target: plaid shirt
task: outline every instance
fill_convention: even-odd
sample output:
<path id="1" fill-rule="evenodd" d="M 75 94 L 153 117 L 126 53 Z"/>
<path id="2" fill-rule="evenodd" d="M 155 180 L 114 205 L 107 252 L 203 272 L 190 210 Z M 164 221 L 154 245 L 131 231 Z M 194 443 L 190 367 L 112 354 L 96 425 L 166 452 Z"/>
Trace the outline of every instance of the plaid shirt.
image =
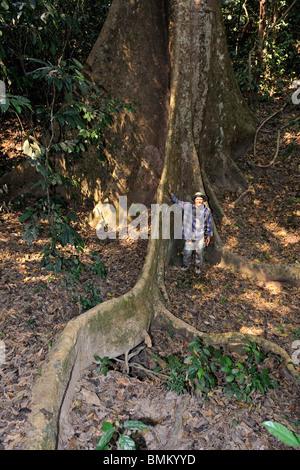
<path id="1" fill-rule="evenodd" d="M 203 204 L 199 209 L 193 204 L 188 202 L 184 202 L 180 200 L 172 193 L 170 195 L 171 202 L 179 207 L 183 212 L 183 221 L 182 238 L 186 240 L 191 240 L 202 239 L 205 237 L 211 237 L 213 233 L 211 211 Z"/>

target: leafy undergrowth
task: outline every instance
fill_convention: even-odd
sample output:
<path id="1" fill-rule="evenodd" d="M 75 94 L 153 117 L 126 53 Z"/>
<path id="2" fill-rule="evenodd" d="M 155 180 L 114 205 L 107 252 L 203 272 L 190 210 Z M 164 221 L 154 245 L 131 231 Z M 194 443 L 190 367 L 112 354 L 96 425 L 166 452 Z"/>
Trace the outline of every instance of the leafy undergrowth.
<path id="1" fill-rule="evenodd" d="M 150 331 L 152 346 L 141 345 L 130 353 L 131 358 L 126 366 L 125 356 L 109 361 L 96 357 L 96 363 L 89 367 L 78 382 L 64 427 L 61 430 L 61 449 L 94 450 L 101 442 L 106 441 L 108 431 L 112 431 L 115 424 L 136 421 L 144 424 L 144 429 L 139 431 L 131 431 L 122 427 L 122 433 L 132 440 L 137 450 L 259 450 L 292 449 L 291 445 L 284 444 L 266 431 L 263 422 L 270 421 L 280 423 L 288 428 L 292 434 L 299 428 L 298 411 L 297 388 L 275 356 L 270 356 L 258 365 L 258 373 L 251 375 L 252 385 L 245 401 L 241 395 L 231 395 L 229 390 L 224 390 L 233 382 L 231 375 L 237 374 L 234 365 L 242 372 L 247 368 L 247 361 L 234 351 L 223 349 L 222 356 L 211 354 L 204 348 L 201 354 L 191 354 L 197 363 L 198 372 L 200 362 L 210 368 L 203 368 L 210 378 L 200 384 L 202 390 L 186 390 L 189 381 L 186 377 L 187 368 L 184 359 L 189 363 L 190 379 L 194 379 L 192 368 L 188 355 L 192 342 L 179 331 L 169 331 L 160 324 L 154 322 Z M 269 378 L 278 383 L 278 388 L 266 387 L 263 393 L 254 386 L 259 375 L 267 383 Z M 118 449 L 117 435 L 107 446 L 111 449 Z M 221 367 L 212 374 L 216 360 Z M 265 372 L 265 367 L 272 371 L 271 376 Z M 196 340 L 196 350 L 200 344 Z M 210 383 L 213 376 L 215 383 Z"/>

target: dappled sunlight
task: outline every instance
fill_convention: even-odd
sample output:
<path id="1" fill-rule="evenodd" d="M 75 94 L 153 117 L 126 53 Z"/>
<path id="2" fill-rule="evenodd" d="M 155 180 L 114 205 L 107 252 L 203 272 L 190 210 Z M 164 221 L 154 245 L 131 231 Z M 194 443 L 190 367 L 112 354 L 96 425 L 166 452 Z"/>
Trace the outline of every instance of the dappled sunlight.
<path id="1" fill-rule="evenodd" d="M 269 282 L 261 283 L 263 288 L 271 294 L 275 295 L 279 295 L 284 289 L 281 283 L 280 282 L 272 281 L 267 281 Z"/>
<path id="2" fill-rule="evenodd" d="M 299 243 L 300 241 L 300 236 L 296 233 L 292 233 L 283 227 L 279 226 L 276 222 L 265 222 L 264 226 L 271 234 L 279 240 L 283 242 L 284 245 Z"/>
<path id="3" fill-rule="evenodd" d="M 267 123 L 259 134 L 257 143 L 256 154 L 251 152 L 236 161 L 239 167 L 246 177 L 248 187 L 244 198 L 240 202 L 238 194 L 228 192 L 220 196 L 221 203 L 227 219 L 230 223 L 221 223 L 218 227 L 219 233 L 226 247 L 249 260 L 259 263 L 267 263 L 271 265 L 282 264 L 292 265 L 299 262 L 300 242 L 299 219 L 299 153 L 300 135 L 297 128 L 293 122 L 297 116 L 294 108 L 287 106 L 283 111 Z M 277 158 L 272 164 L 276 145 L 276 134 L 282 123 L 285 127 L 282 133 Z M 269 114 L 269 107 L 265 107 L 259 117 L 262 122 Z M 279 101 L 283 102 L 283 96 Z M 282 106 L 278 102 L 278 107 Z"/>
<path id="4" fill-rule="evenodd" d="M 141 269 L 145 257 L 148 241 L 139 239 L 99 240 L 94 230 L 82 227 L 82 235 L 85 241 L 85 251 L 80 255 L 80 259 L 87 271 L 83 273 L 79 283 L 74 279 L 70 278 L 69 283 L 65 284 L 65 274 L 72 274 L 72 272 L 60 272 L 55 276 L 40 265 L 42 248 L 48 240 L 44 238 L 37 238 L 30 247 L 26 240 L 22 239 L 24 225 L 18 222 L 18 218 L 22 213 L 12 212 L 1 217 L 5 222 L 0 227 L 0 241 L 1 245 L 0 260 L 2 312 L 9 312 L 10 318 L 18 318 L 21 325 L 20 336 L 28 321 L 34 321 L 35 330 L 39 330 L 46 317 L 49 321 L 51 314 L 58 324 L 65 324 L 66 318 L 69 320 L 82 312 L 82 306 L 79 301 L 81 293 L 86 296 L 88 292 L 83 289 L 93 279 L 101 297 L 101 300 L 122 295 L 132 288 Z M 96 252 L 108 273 L 106 279 L 88 272 L 88 267 L 91 263 L 90 252 Z M 69 258 L 72 251 L 75 256 L 77 252 L 71 247 L 61 248 L 61 254 Z M 5 328 L 5 322 L 0 321 L 0 330 Z M 120 275 L 123 279 L 119 283 Z"/>
<path id="5" fill-rule="evenodd" d="M 300 134 L 290 131 L 286 131 L 282 137 L 282 140 L 287 144 L 293 144 L 293 142 L 296 142 L 299 146 L 300 144 Z M 296 113 L 295 116 L 296 117 L 297 117 Z"/>
<path id="6" fill-rule="evenodd" d="M 177 267 L 170 267 L 166 274 L 166 283 L 170 299 L 172 313 L 190 323 L 201 331 L 209 333 L 234 331 L 261 336 L 280 345 L 289 352 L 293 338 L 292 334 L 299 326 L 299 309 L 298 288 L 275 282 L 254 281 L 243 275 L 235 274 L 229 269 L 221 269 L 207 264 L 203 267 L 202 275 L 198 276 L 192 272 L 184 273 Z"/>
<path id="7" fill-rule="evenodd" d="M 239 243 L 237 238 L 233 236 L 229 236 L 226 241 L 226 245 L 229 249 L 233 249 L 238 247 Z"/>
<path id="8" fill-rule="evenodd" d="M 255 206 L 260 206 L 261 205 L 261 201 L 257 199 L 254 199 L 253 202 L 253 204 L 257 205 Z"/>
<path id="9" fill-rule="evenodd" d="M 251 327 L 244 326 L 240 329 L 240 333 L 252 335 L 257 336 L 259 336 L 263 334 L 264 330 L 261 328 L 253 326 Z"/>
<path id="10" fill-rule="evenodd" d="M 288 316 L 291 312 L 291 308 L 287 306 L 280 305 L 277 298 L 267 299 L 265 298 L 264 293 L 258 290 L 254 291 L 248 291 L 244 294 L 240 294 L 240 302 L 250 302 L 253 308 L 255 308 L 258 312 L 261 311 L 266 312 L 268 311 L 275 315 Z"/>

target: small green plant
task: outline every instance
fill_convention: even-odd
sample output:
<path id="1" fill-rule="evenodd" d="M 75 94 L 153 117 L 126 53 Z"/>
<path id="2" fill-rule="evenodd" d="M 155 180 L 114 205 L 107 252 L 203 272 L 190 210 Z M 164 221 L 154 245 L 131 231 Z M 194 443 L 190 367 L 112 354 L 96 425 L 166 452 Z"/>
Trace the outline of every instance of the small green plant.
<path id="1" fill-rule="evenodd" d="M 158 364 L 150 373 L 164 379 L 165 380 L 167 389 L 174 391 L 179 395 L 187 391 L 199 391 L 207 395 L 217 386 L 223 386 L 223 392 L 227 394 L 229 400 L 235 396 L 237 400 L 252 402 L 251 396 L 255 391 L 265 394 L 268 389 L 273 389 L 278 387 L 278 383 L 271 377 L 268 370 L 260 367 L 266 357 L 255 342 L 250 342 L 243 348 L 247 354 L 241 361 L 234 362 L 232 358 L 224 354 L 221 348 L 216 349 L 212 347 L 203 345 L 200 338 L 197 337 L 187 346 L 190 353 L 183 361 L 179 358 L 175 356 L 169 355 L 166 360 L 157 357 L 152 350 L 151 355 Z M 95 358 L 100 365 L 100 367 L 97 371 L 107 372 L 106 358 L 101 359 L 97 356 Z M 159 371 L 163 371 L 162 375 Z"/>
<path id="2" fill-rule="evenodd" d="M 115 421 L 114 424 L 108 422 L 104 422 L 101 428 L 104 433 L 98 442 L 95 450 L 110 450 L 112 443 L 114 436 L 115 438 L 115 442 L 121 450 L 136 450 L 136 445 L 134 440 L 130 436 L 123 434 L 126 431 L 145 431 L 149 427 L 142 422 L 137 420 L 127 420 L 122 426 L 119 421 Z"/>
<path id="3" fill-rule="evenodd" d="M 270 433 L 279 439 L 279 440 L 287 445 L 291 446 L 300 447 L 300 435 L 294 433 L 287 428 L 283 425 L 282 424 L 270 421 L 266 421 L 262 423 Z"/>
<path id="4" fill-rule="evenodd" d="M 84 251 L 84 243 L 81 236 L 72 225 L 77 222 L 77 217 L 73 214 L 67 214 L 61 200 L 52 196 L 47 192 L 46 197 L 40 198 L 31 205 L 26 207 L 25 211 L 19 218 L 20 222 L 26 222 L 24 234 L 22 238 L 27 240 L 30 246 L 38 237 L 41 227 L 48 230 L 49 241 L 42 246 L 41 253 L 41 266 L 52 273 L 56 276 L 60 271 L 71 269 L 77 265 L 76 257 L 79 253 Z M 65 250 L 68 246 L 75 250 L 73 253 L 69 250 Z"/>
<path id="5" fill-rule="evenodd" d="M 26 322 L 31 329 L 34 329 L 36 325 L 35 324 L 35 320 L 36 319 L 32 318 L 31 319 L 26 321 Z"/>
<path id="6" fill-rule="evenodd" d="M 109 370 L 109 368 L 108 366 L 112 364 L 112 360 L 111 362 L 107 356 L 106 356 L 102 358 L 96 355 L 94 355 L 94 359 L 96 363 L 97 364 L 99 365 L 95 371 L 96 373 L 100 373 L 101 372 L 106 376 Z"/>
<path id="7" fill-rule="evenodd" d="M 102 302 L 101 293 L 98 287 L 97 279 L 92 278 L 96 276 L 105 279 L 107 275 L 107 271 L 99 253 L 100 252 L 90 252 L 90 258 L 93 263 L 86 264 L 82 263 L 78 256 L 71 256 L 65 263 L 66 270 L 63 274 L 62 281 L 66 287 L 69 287 L 71 294 L 75 289 L 75 294 L 73 293 L 73 299 L 75 303 L 80 303 L 84 311 L 92 308 Z M 94 276 L 82 282 L 82 276 Z"/>
<path id="8" fill-rule="evenodd" d="M 98 304 L 103 302 L 100 296 L 100 292 L 95 281 L 93 279 L 89 279 L 84 285 L 84 289 L 86 290 L 87 294 L 85 294 L 81 295 L 79 300 L 81 304 L 86 310 L 93 307 Z"/>
<path id="9" fill-rule="evenodd" d="M 234 362 L 232 358 L 227 355 L 224 355 L 221 349 L 216 349 L 203 345 L 201 341 L 198 337 L 187 346 L 190 352 L 189 356 L 185 358 L 183 363 L 176 357 L 170 355 L 164 365 L 164 372 L 168 377 L 166 383 L 168 388 L 180 394 L 189 389 L 194 391 L 199 390 L 205 394 L 207 394 L 218 385 L 224 384 L 223 391 L 227 394 L 229 399 L 235 396 L 238 400 L 247 401 L 251 401 L 251 392 L 258 391 L 263 394 L 269 389 L 276 388 L 278 385 L 276 381 L 271 379 L 268 370 L 256 367 L 264 361 L 265 356 L 254 341 L 243 347 L 246 353 L 245 362 Z M 161 369 L 158 367 L 154 372 Z M 159 360 L 152 354 L 157 361 Z"/>
<path id="10" fill-rule="evenodd" d="M 234 365 L 228 356 L 220 356 L 219 361 L 221 365 L 221 371 L 225 373 L 226 385 L 223 392 L 228 392 L 228 397 L 231 398 L 234 394 L 238 400 L 251 401 L 249 396 L 251 392 L 256 390 L 264 394 L 268 389 L 277 388 L 278 385 L 276 381 L 271 379 L 267 369 L 258 370 L 257 365 L 262 363 L 266 357 L 254 342 L 249 342 L 248 345 L 243 347 L 247 354 L 246 358 L 244 363 L 238 362 Z"/>
<path id="11" fill-rule="evenodd" d="M 107 275 L 107 272 L 104 264 L 101 258 L 100 252 L 98 251 L 91 251 L 90 254 L 90 258 L 92 262 L 90 269 L 91 272 L 96 274 L 101 277 L 99 278 L 105 279 Z"/>
<path id="12" fill-rule="evenodd" d="M 179 395 L 185 392 L 186 386 L 186 378 L 185 380 L 186 373 L 186 369 L 185 365 L 180 362 L 179 358 L 172 356 L 168 356 L 167 360 L 165 363 L 165 370 L 168 375 L 168 378 L 166 383 L 167 389 L 175 391 Z"/>
<path id="13" fill-rule="evenodd" d="M 186 375 L 190 385 L 191 385 L 192 389 L 198 389 L 202 392 L 208 393 L 210 389 L 215 387 L 216 383 L 215 375 L 217 371 L 217 364 L 215 358 L 211 359 L 212 353 L 211 348 L 203 346 L 199 338 L 195 338 L 195 340 L 188 345 L 188 348 L 191 353 L 191 355 L 186 358 L 184 362 L 188 367 L 186 371 Z"/>
<path id="14" fill-rule="evenodd" d="M 99 161 L 100 166 L 105 164 L 104 143 L 104 130 L 111 126 L 119 113 L 134 112 L 131 106 L 108 96 L 93 83 L 83 76 L 83 66 L 77 59 L 59 60 L 57 65 L 38 59 L 30 59 L 31 63 L 38 64 L 38 68 L 28 74 L 33 83 L 41 87 L 45 86 L 47 90 L 47 105 L 36 108 L 36 117 L 39 127 L 38 132 L 28 134 L 24 142 L 23 151 L 29 162 L 42 178 L 35 184 L 40 187 L 44 195 L 32 205 L 26 207 L 25 212 L 20 218 L 20 222 L 26 222 L 24 237 L 30 245 L 38 238 L 41 227 L 49 240 L 43 247 L 41 253 L 42 257 L 41 264 L 56 275 L 72 265 L 71 257 L 65 260 L 63 253 L 66 247 L 74 247 L 76 255 L 84 250 L 83 240 L 75 228 L 76 216 L 72 214 L 67 214 L 67 203 L 57 194 L 65 194 L 68 199 L 79 184 L 73 176 L 72 165 L 83 157 L 88 148 L 93 147 Z M 18 114 L 25 108 L 32 109 L 27 99 L 8 96 L 6 105 L 1 107 L 2 113 L 11 110 Z M 99 262 L 94 265 L 94 271 L 103 277 L 105 273 L 104 267 Z M 59 174 L 57 168 L 63 169 Z M 42 133 L 40 138 L 35 137 Z"/>
<path id="15" fill-rule="evenodd" d="M 175 356 L 169 355 L 166 360 L 161 359 L 158 357 L 151 350 L 151 354 L 153 358 L 159 365 L 152 371 L 156 374 L 162 371 L 164 376 L 166 380 L 166 386 L 168 390 L 172 390 L 179 395 L 185 392 L 186 388 L 186 368 L 185 364 L 181 362 L 179 358 Z"/>
<path id="16" fill-rule="evenodd" d="M 0 103 L 0 110 L 3 114 L 4 113 L 8 112 L 10 114 L 14 114 L 18 115 L 22 113 L 25 109 L 32 111 L 32 107 L 30 102 L 26 97 L 15 95 L 9 94 L 11 93 L 6 93 L 5 97 L 5 101 L 4 103 Z"/>
<path id="17" fill-rule="evenodd" d="M 300 337 L 300 329 L 297 329 L 293 331 L 292 333 L 292 337 L 295 341 L 296 340 Z"/>

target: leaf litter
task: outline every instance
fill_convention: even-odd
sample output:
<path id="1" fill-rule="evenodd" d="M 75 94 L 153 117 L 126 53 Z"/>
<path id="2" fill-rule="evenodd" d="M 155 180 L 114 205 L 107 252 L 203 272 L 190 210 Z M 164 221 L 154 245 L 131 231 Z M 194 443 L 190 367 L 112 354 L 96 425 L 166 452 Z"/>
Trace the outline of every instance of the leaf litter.
<path id="1" fill-rule="evenodd" d="M 94 449 L 100 436 L 103 421 L 138 419 L 148 424 L 148 430 L 134 436 L 138 449 L 210 450 L 223 449 L 250 450 L 291 449 L 266 431 L 261 424 L 265 420 L 278 422 L 299 433 L 299 390 L 282 365 L 270 357 L 270 370 L 280 385 L 278 390 L 273 390 L 265 395 L 254 394 L 251 404 L 228 400 L 220 388 L 215 388 L 208 399 L 200 395 L 178 394 L 166 388 L 163 382 L 140 371 L 127 374 L 117 366 L 106 375 L 96 373 L 94 365 L 87 369 L 78 383 L 68 418 L 68 423 L 61 435 L 61 447 L 65 449 Z M 0 382 L 2 393 L 0 405 L 0 449 L 20 449 L 27 429 L 27 420 L 31 410 L 31 389 L 56 338 L 68 321 L 84 311 L 79 303 L 74 303 L 74 291 L 66 288 L 59 278 L 55 279 L 39 267 L 40 241 L 29 248 L 22 238 L 22 227 L 18 222 L 19 212 L 1 213 L 0 238 L 1 247 L 0 262 L 1 285 L 0 338 L 5 345 L 5 363 L 0 365 Z M 271 121 L 258 143 L 258 155 L 249 154 L 239 164 L 254 189 L 238 204 L 234 204 L 237 195 L 229 193 L 221 196 L 228 223 L 220 224 L 219 230 L 228 248 L 260 263 L 298 263 L 299 243 L 299 136 L 293 127 L 287 127 L 281 142 L 279 157 L 273 166 L 263 169 L 259 167 L 272 161 L 274 150 L 273 125 Z M 261 335 L 284 348 L 288 354 L 292 355 L 293 332 L 299 328 L 299 300 L 297 287 L 275 282 L 260 282 L 224 269 L 205 264 L 202 274 L 197 277 L 192 273 L 183 273 L 179 266 L 171 265 L 167 268 L 165 278 L 172 313 L 206 333 L 234 331 Z M 82 229 L 88 250 L 99 250 L 108 273 L 106 279 L 96 279 L 103 300 L 121 295 L 133 287 L 144 261 L 147 245 L 146 240 L 99 241 L 94 234 Z M 170 332 L 154 323 L 150 332 L 151 342 L 135 360 L 154 368 L 151 351 L 160 356 L 184 355 L 189 340 L 178 332 Z M 284 121 L 291 111 L 288 106 L 280 117 Z M 263 106 L 260 118 L 268 111 Z"/>

